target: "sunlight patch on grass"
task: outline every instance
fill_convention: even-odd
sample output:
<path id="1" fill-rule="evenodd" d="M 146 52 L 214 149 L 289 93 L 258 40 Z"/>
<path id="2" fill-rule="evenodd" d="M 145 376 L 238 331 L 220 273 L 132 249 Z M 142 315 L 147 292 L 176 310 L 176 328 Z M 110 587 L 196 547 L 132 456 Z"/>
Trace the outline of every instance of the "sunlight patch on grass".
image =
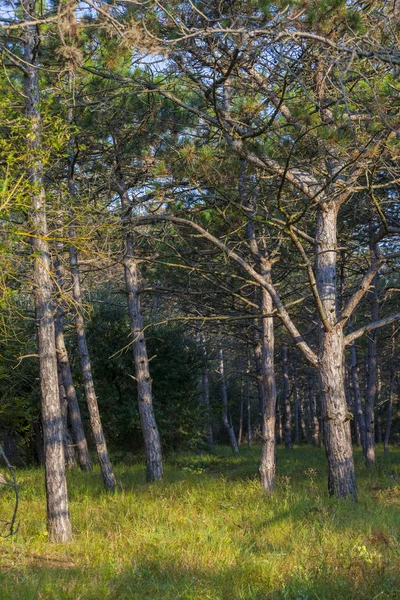
<path id="1" fill-rule="evenodd" d="M 149 598 L 229 600 L 294 599 L 338 600 L 384 598 L 400 598 L 400 538 L 399 489 L 396 480 L 400 464 L 400 449 L 393 449 L 389 457 L 380 455 L 376 468 L 369 472 L 363 467 L 361 453 L 355 451 L 361 502 L 355 504 L 328 499 L 326 492 L 326 469 L 323 451 L 309 448 L 295 448 L 292 452 L 278 449 L 278 475 L 275 495 L 269 498 L 263 496 L 256 476 L 259 447 L 233 455 L 225 447 L 212 454 L 195 455 L 187 454 L 173 455 L 167 460 L 165 481 L 150 485 L 145 484 L 142 464 L 116 465 L 119 491 L 113 497 L 104 493 L 98 468 L 92 473 L 68 473 L 74 540 L 65 546 L 49 544 L 46 535 L 43 473 L 37 468 L 18 472 L 21 491 L 20 532 L 15 538 L 0 541 L 0 558 L 2 587 L 0 598 L 6 600 L 38 598 L 45 600 L 145 599 Z M 0 496 L 0 510 L 4 515 L 9 509 L 9 499 Z"/>

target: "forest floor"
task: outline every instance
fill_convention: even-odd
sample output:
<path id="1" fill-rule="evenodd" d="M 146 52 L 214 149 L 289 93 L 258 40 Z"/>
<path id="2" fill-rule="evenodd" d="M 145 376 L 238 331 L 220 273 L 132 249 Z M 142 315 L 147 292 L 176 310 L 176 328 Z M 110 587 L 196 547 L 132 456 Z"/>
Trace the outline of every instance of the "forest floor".
<path id="1" fill-rule="evenodd" d="M 0 540 L 0 598 L 6 600 L 115 600 L 169 599 L 235 600 L 282 599 L 299 600 L 400 599 L 400 448 L 392 448 L 387 457 L 380 449 L 376 468 L 370 472 L 365 469 L 359 449 L 355 450 L 360 500 L 358 504 L 328 499 L 326 491 L 326 469 L 324 451 L 302 447 L 291 450 L 278 449 L 278 475 L 275 495 L 269 499 L 262 495 L 256 473 L 260 449 L 243 447 L 239 456 L 233 456 L 226 448 L 218 448 L 214 454 L 177 454 L 166 459 L 165 482 L 145 485 L 143 464 L 118 464 L 115 468 L 120 490 L 112 497 L 103 492 L 99 470 L 89 473 L 69 472 L 70 508 L 75 540 L 66 545 L 49 544 L 46 537 L 43 470 L 35 469 L 18 470 L 21 498 L 19 517 L 21 530 L 14 538 Z M 4 492 L 0 492 L 0 517 L 4 518 L 10 506 Z"/>

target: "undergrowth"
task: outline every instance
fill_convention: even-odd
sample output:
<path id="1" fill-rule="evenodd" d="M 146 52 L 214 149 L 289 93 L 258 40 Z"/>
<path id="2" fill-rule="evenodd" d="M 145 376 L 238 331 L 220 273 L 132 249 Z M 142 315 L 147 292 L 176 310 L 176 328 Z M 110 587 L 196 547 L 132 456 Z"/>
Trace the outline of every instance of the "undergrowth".
<path id="1" fill-rule="evenodd" d="M 322 450 L 300 447 L 291 450 L 278 449 L 276 493 L 270 498 L 263 497 L 256 474 L 260 449 L 254 446 L 233 457 L 228 449 L 219 448 L 212 454 L 179 454 L 168 457 L 164 483 L 145 484 L 143 464 L 118 464 L 115 469 L 120 488 L 113 497 L 103 493 L 99 469 L 89 474 L 76 471 L 68 473 L 71 517 L 75 539 L 65 546 L 48 543 L 45 522 L 44 475 L 38 468 L 18 471 L 21 499 L 18 535 L 0 541 L 1 587 L 0 598 L 6 600 L 128 600 L 136 599 L 235 600 L 288 599 L 299 600 L 400 599 L 400 449 L 394 447 L 386 457 L 379 451 L 377 467 L 370 471 L 365 468 L 360 453 L 356 450 L 359 502 L 336 501 L 327 497 L 325 456 Z M 12 504 L 5 491 L 0 498 L 0 518 L 6 518 Z"/>

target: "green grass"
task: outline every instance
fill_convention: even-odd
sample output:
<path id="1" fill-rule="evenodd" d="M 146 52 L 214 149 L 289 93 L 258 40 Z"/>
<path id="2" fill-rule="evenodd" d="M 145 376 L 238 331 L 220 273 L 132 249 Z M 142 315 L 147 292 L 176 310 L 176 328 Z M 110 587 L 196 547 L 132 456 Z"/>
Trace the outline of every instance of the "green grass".
<path id="1" fill-rule="evenodd" d="M 145 485 L 143 464 L 117 465 L 116 474 L 120 485 L 116 496 L 108 496 L 103 492 L 99 471 L 89 474 L 69 472 L 70 508 L 75 540 L 66 545 L 51 545 L 46 538 L 43 472 L 37 469 L 20 470 L 18 474 L 21 490 L 20 531 L 14 538 L 0 541 L 1 588 L 0 598 L 5 600 L 52 599 L 62 600 L 145 599 L 225 600 L 297 599 L 334 600 L 400 598 L 400 487 L 400 449 L 394 448 L 387 457 L 380 450 L 377 467 L 368 473 L 358 450 L 356 456 L 360 500 L 357 505 L 328 499 L 326 492 L 326 464 L 323 450 L 296 447 L 292 452 L 278 449 L 278 473 L 276 494 L 271 498 L 263 497 L 256 475 L 259 447 L 233 457 L 227 449 L 219 449 L 212 455 L 174 455 L 166 461 L 166 474 L 164 483 Z M 0 517 L 6 516 L 9 507 L 5 491 L 0 498 Z"/>

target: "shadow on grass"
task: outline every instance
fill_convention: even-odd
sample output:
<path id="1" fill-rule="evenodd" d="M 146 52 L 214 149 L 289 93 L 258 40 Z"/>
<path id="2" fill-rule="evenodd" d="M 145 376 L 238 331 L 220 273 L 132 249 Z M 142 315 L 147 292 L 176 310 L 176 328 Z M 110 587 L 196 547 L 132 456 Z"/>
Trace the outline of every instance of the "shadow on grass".
<path id="1" fill-rule="evenodd" d="M 375 598 L 396 599 L 400 598 L 400 583 L 393 578 L 377 573 L 374 582 L 374 589 L 370 588 L 354 574 L 333 576 L 332 572 L 324 572 L 324 565 L 318 565 L 312 577 L 300 573 L 287 577 L 274 575 L 267 559 L 245 568 L 238 564 L 206 571 L 190 568 L 182 564 L 163 564 L 156 561 L 141 561 L 132 556 L 132 568 L 117 573 L 109 566 L 100 571 L 89 568 L 60 568 L 50 564 L 42 567 L 35 565 L 17 576 L 10 572 L 0 574 L 2 586 L 0 596 L 2 600 L 108 600 L 248 600 L 363 600 Z"/>

